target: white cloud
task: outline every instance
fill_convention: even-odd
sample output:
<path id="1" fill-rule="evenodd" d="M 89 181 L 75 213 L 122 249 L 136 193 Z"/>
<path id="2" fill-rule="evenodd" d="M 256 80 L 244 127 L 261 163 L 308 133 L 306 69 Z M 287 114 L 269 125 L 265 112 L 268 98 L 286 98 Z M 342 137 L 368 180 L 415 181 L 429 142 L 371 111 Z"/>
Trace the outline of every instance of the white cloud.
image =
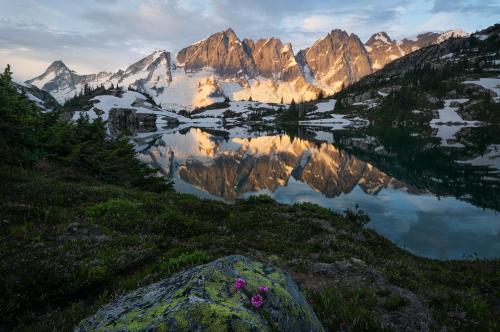
<path id="1" fill-rule="evenodd" d="M 0 0 L 0 49 L 9 50 L 12 60 L 23 59 L 38 60 L 18 69 L 14 68 L 14 72 L 25 72 L 27 68 L 36 68 L 32 76 L 44 70 L 36 66 L 58 59 L 65 61 L 69 67 L 83 72 L 104 70 L 111 71 L 124 67 L 156 49 L 165 49 L 174 53 L 180 49 L 215 32 L 232 27 L 240 38 L 264 38 L 273 36 L 292 43 L 295 51 L 308 46 L 333 29 L 339 28 L 359 35 L 362 40 L 367 40 L 372 33 L 385 30 L 394 38 L 416 34 L 415 27 L 419 30 L 445 30 L 458 27 L 470 30 L 491 25 L 497 21 L 494 9 L 499 7 L 494 0 L 458 0 L 460 15 L 453 11 L 452 1 L 438 6 L 428 0 L 388 0 L 383 3 L 366 0 L 252 0 L 98 0 L 76 2 L 64 0 Z M 481 15 L 463 15 L 464 10 L 474 14 L 481 11 Z M 0 65 L 5 65 L 6 58 L 1 56 Z"/>
<path id="2" fill-rule="evenodd" d="M 456 13 L 446 12 L 438 12 L 438 13 L 431 15 L 430 18 L 425 21 L 417 27 L 417 31 L 441 31 L 450 29 L 457 21 Z"/>
<path id="3" fill-rule="evenodd" d="M 301 24 L 303 31 L 308 32 L 324 32 L 329 30 L 334 25 L 332 21 L 332 17 L 331 16 L 321 15 L 313 15 L 307 17 L 303 19 Z"/>

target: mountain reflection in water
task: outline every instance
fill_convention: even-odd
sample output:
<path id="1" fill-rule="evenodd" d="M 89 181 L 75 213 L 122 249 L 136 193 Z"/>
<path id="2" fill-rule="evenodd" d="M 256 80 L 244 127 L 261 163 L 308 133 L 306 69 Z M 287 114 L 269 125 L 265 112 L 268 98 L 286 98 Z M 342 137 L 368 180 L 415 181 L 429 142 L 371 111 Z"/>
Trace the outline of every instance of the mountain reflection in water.
<path id="1" fill-rule="evenodd" d="M 362 160 L 329 142 L 298 138 L 283 134 L 273 134 L 250 137 L 246 135 L 230 135 L 191 128 L 182 133 L 173 131 L 158 136 L 140 155 L 141 159 L 161 169 L 164 174 L 173 178 L 178 191 L 192 193 L 204 197 L 223 199 L 229 201 L 255 194 L 266 194 L 283 203 L 294 203 L 306 200 L 337 211 L 358 206 L 370 215 L 372 221 L 367 225 L 397 244 L 419 255 L 443 259 L 461 258 L 465 255 L 476 254 L 480 257 L 500 257 L 500 218 L 494 210 L 480 208 L 454 197 L 437 197 L 431 188 L 411 185 L 382 171 L 371 163 Z M 326 134 L 318 133 L 318 137 Z"/>

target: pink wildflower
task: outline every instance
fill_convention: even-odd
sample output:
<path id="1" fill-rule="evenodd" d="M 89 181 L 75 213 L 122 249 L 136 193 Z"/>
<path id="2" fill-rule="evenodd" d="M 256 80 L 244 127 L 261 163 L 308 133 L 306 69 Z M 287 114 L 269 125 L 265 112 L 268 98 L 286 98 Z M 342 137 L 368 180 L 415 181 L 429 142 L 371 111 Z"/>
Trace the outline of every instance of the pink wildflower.
<path id="1" fill-rule="evenodd" d="M 245 287 L 247 283 L 246 280 L 245 280 L 241 278 L 237 278 L 235 282 L 235 286 L 237 289 L 241 289 Z"/>
<path id="2" fill-rule="evenodd" d="M 269 290 L 269 287 L 262 285 L 260 286 L 259 287 L 259 292 L 261 293 L 265 293 L 269 292 L 270 288 Z"/>
<path id="3" fill-rule="evenodd" d="M 254 307 L 258 309 L 259 308 L 263 305 L 264 301 L 261 295 L 257 294 L 255 295 L 253 295 L 251 299 L 251 302 Z"/>

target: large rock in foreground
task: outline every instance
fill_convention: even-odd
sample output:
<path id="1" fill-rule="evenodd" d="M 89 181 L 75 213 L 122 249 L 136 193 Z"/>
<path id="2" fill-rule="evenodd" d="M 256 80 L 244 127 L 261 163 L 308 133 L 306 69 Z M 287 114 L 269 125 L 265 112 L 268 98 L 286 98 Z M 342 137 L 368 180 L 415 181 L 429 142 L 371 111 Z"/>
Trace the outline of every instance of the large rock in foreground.
<path id="1" fill-rule="evenodd" d="M 132 292 L 103 307 L 93 316 L 81 322 L 75 331 L 248 331 L 323 331 L 322 327 L 295 283 L 288 274 L 274 267 L 250 260 L 242 256 L 228 256 L 207 264 L 195 267 L 159 282 Z M 264 296 L 264 304 L 258 309 L 252 306 L 249 298 L 258 291 L 260 285 L 268 286 L 270 290 Z M 245 279 L 248 283 L 243 290 L 236 290 L 235 281 L 238 277 Z"/>

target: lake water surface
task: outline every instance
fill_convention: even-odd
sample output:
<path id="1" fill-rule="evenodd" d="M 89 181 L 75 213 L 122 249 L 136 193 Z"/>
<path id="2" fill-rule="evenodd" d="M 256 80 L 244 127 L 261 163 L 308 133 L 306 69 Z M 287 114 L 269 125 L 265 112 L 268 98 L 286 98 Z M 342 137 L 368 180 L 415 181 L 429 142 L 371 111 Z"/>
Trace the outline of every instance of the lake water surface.
<path id="1" fill-rule="evenodd" d="M 274 128 L 222 127 L 214 128 L 166 128 L 138 134 L 135 139 L 141 159 L 161 169 L 163 174 L 174 179 L 176 190 L 206 198 L 228 201 L 263 193 L 282 203 L 311 202 L 339 212 L 349 209 L 362 209 L 372 219 L 367 226 L 400 246 L 418 255 L 439 259 L 486 258 L 500 257 L 500 140 L 496 141 L 498 128 L 466 128 L 455 130 L 452 141 L 444 141 L 435 130 L 415 130 L 387 128 L 365 128 L 337 130 L 309 127 Z"/>

